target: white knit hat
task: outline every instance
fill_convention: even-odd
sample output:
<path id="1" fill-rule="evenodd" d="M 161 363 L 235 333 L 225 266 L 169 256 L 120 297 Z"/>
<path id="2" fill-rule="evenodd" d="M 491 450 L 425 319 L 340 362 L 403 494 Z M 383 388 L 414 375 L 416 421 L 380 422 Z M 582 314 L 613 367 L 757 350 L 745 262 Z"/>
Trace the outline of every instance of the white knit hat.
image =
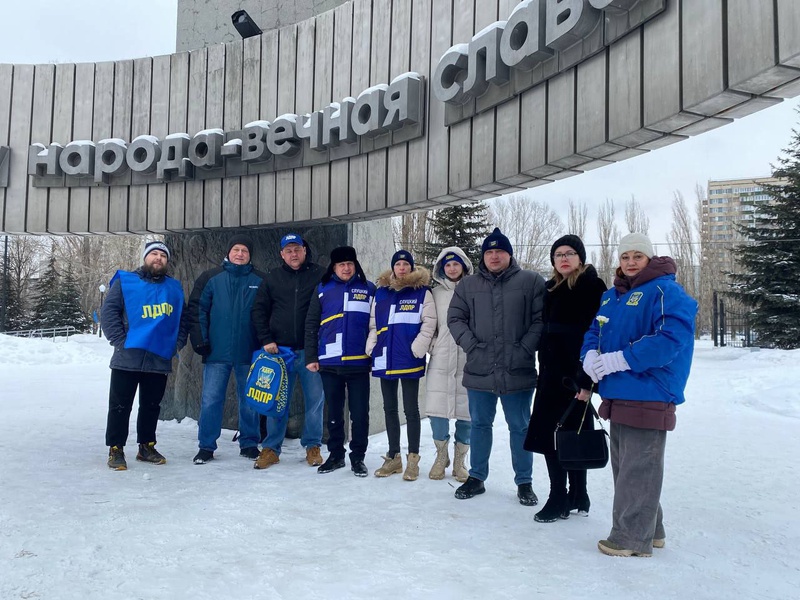
<path id="1" fill-rule="evenodd" d="M 639 233 L 630 233 L 622 238 L 619 243 L 618 256 L 621 256 L 624 252 L 638 251 L 650 258 L 654 255 L 653 247 L 651 241 L 646 235 Z"/>

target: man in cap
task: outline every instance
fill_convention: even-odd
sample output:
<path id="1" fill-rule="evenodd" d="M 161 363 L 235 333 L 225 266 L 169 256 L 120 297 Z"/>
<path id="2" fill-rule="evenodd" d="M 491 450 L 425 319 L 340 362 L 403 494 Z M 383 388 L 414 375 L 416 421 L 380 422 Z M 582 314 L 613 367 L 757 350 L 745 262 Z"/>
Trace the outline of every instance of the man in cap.
<path id="1" fill-rule="evenodd" d="M 236 234 L 229 240 L 226 255 L 221 265 L 203 272 L 198 278 L 191 293 L 188 308 L 192 320 L 191 339 L 194 350 L 203 357 L 203 387 L 198 431 L 199 451 L 193 460 L 195 464 L 204 464 L 213 460 L 221 430 L 227 388 L 232 370 L 235 376 L 239 400 L 239 435 L 240 455 L 254 461 L 259 455 L 258 446 L 260 435 L 259 416 L 245 400 L 246 385 L 253 352 L 260 347 L 251 318 L 251 311 L 258 287 L 267 276 L 252 266 L 253 241 L 247 234 Z"/>
<path id="2" fill-rule="evenodd" d="M 161 241 L 153 241 L 146 244 L 142 254 L 143 265 L 134 272 L 118 271 L 111 280 L 110 289 L 102 308 L 101 321 L 104 335 L 115 349 L 110 362 L 111 374 L 106 436 L 106 443 L 109 447 L 108 467 L 119 471 L 128 469 L 123 450 L 128 436 L 129 419 L 137 389 L 139 393 L 139 405 L 137 423 L 137 440 L 139 447 L 136 460 L 153 464 L 164 464 L 167 460 L 156 449 L 156 429 L 162 400 L 173 356 L 185 345 L 188 333 L 183 291 L 180 282 L 166 275 L 171 256 L 169 248 Z"/>
<path id="3" fill-rule="evenodd" d="M 456 287 L 448 312 L 448 327 L 455 341 L 468 354 L 462 383 L 467 390 L 472 427 L 471 436 L 471 465 L 468 480 L 455 491 L 456 498 L 465 499 L 485 492 L 484 481 L 488 478 L 493 425 L 498 397 L 501 402 L 510 434 L 510 446 L 519 503 L 533 507 L 538 501 L 532 489 L 532 454 L 523 449 L 531 412 L 531 401 L 537 378 L 534 358 L 543 327 L 542 314 L 546 284 L 539 274 L 521 269 L 513 257 L 513 249 L 508 238 L 496 228 L 482 243 L 482 256 L 477 273 L 467 277 Z"/>
<path id="4" fill-rule="evenodd" d="M 288 347 L 296 353 L 295 363 L 302 388 L 305 405 L 305 412 L 301 443 L 306 450 L 306 460 L 309 466 L 318 466 L 322 464 L 320 448 L 322 442 L 324 399 L 322 381 L 318 372 L 306 370 L 305 323 L 311 297 L 325 269 L 312 262 L 308 244 L 297 233 L 289 233 L 280 240 L 281 265 L 271 269 L 259 288 L 253 308 L 252 315 L 260 344 L 266 352 L 276 354 L 279 346 Z M 281 419 L 267 418 L 267 434 L 262 443 L 262 450 L 253 468 L 265 469 L 279 462 L 279 458 L 288 423 L 288 410 Z"/>

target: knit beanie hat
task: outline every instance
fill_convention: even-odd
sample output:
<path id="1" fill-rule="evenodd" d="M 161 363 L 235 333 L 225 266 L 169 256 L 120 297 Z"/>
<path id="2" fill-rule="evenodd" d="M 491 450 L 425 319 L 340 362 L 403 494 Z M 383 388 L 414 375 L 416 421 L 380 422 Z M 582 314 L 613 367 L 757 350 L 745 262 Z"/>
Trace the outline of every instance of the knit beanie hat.
<path id="1" fill-rule="evenodd" d="M 171 253 L 169 249 L 164 242 L 160 241 L 151 241 L 146 244 L 143 251 L 142 256 L 142 260 L 144 263 L 144 260 L 149 253 L 154 250 L 160 250 L 164 252 L 167 256 L 168 261 L 171 260 Z"/>
<path id="2" fill-rule="evenodd" d="M 407 261 L 410 265 L 412 270 L 414 270 L 414 259 L 411 253 L 407 251 L 401 249 L 395 253 L 392 257 L 391 261 L 391 265 L 392 271 L 396 262 L 402 260 Z"/>
<path id="3" fill-rule="evenodd" d="M 247 248 L 250 254 L 251 260 L 253 255 L 253 240 L 249 235 L 245 234 L 236 234 L 230 238 L 229 242 L 227 247 L 226 258 L 228 257 L 233 247 L 238 244 L 243 245 Z"/>
<path id="4" fill-rule="evenodd" d="M 568 246 L 576 251 L 582 264 L 586 264 L 586 254 L 585 247 L 581 239 L 577 235 L 569 234 L 561 237 L 551 246 L 550 255 L 551 264 L 554 265 L 554 256 L 556 249 L 562 246 Z"/>
<path id="5" fill-rule="evenodd" d="M 455 261 L 461 264 L 465 271 L 467 270 L 467 266 L 461 256 L 454 252 L 448 252 L 441 260 L 442 269 L 448 262 Z"/>
<path id="6" fill-rule="evenodd" d="M 638 251 L 645 255 L 649 258 L 653 258 L 654 252 L 651 240 L 646 235 L 639 233 L 630 233 L 622 238 L 619 243 L 618 256 L 620 256 L 626 252 Z"/>
<path id="7" fill-rule="evenodd" d="M 513 256 L 513 249 L 508 238 L 496 227 L 490 235 L 486 237 L 482 244 L 481 251 L 482 256 L 487 250 L 494 249 L 504 250 L 509 253 L 509 255 Z"/>
<path id="8" fill-rule="evenodd" d="M 357 256 L 356 251 L 353 247 L 347 246 L 343 246 L 332 249 L 330 253 L 330 261 L 331 265 L 344 262 L 357 262 Z"/>

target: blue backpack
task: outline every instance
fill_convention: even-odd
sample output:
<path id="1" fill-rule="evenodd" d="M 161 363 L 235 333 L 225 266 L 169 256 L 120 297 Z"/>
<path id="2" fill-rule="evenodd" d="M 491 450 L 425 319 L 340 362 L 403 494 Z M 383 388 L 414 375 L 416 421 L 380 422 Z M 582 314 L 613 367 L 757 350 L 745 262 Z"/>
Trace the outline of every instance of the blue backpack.
<path id="1" fill-rule="evenodd" d="M 246 401 L 257 412 L 263 415 L 274 418 L 280 418 L 285 415 L 292 396 L 294 376 L 294 363 L 296 355 L 290 348 L 278 346 L 279 354 L 271 354 L 261 349 L 254 352 L 247 381 L 246 394 Z"/>

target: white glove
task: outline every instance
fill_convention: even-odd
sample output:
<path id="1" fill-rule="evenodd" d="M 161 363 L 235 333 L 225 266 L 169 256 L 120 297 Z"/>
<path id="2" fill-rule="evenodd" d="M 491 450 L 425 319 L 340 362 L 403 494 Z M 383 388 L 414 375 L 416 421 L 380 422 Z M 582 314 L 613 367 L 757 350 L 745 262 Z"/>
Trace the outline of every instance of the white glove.
<path id="1" fill-rule="evenodd" d="M 594 364 L 599 356 L 597 350 L 591 349 L 593 350 L 589 350 L 585 356 L 582 366 L 585 373 L 591 378 L 594 383 L 597 383 L 599 380 L 594 368 Z"/>
<path id="2" fill-rule="evenodd" d="M 593 365 L 595 373 L 599 381 L 605 376 L 616 372 L 630 370 L 630 366 L 625 359 L 621 350 L 613 352 L 600 354 Z"/>

